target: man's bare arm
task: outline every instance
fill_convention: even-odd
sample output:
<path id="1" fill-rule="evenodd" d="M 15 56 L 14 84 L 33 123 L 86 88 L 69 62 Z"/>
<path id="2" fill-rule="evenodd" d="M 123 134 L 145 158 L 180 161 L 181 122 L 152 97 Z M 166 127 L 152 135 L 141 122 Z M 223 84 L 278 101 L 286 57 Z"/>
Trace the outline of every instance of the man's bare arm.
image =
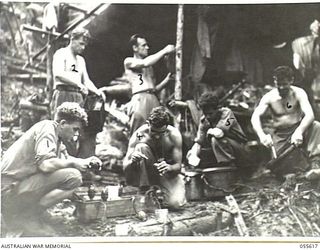
<path id="1" fill-rule="evenodd" d="M 81 60 L 83 65 L 82 68 L 83 66 L 83 73 L 84 85 L 92 92 L 99 96 L 103 96 L 102 95 L 103 92 L 96 87 L 94 83 L 93 83 L 89 77 L 84 59 Z"/>
<path id="2" fill-rule="evenodd" d="M 41 172 L 46 173 L 50 173 L 55 171 L 59 169 L 68 168 L 74 168 L 79 170 L 80 171 L 84 171 L 86 170 L 89 163 L 86 159 L 80 159 L 80 158 L 76 160 L 73 158 L 68 159 L 50 158 L 51 159 L 44 160 L 38 167 Z"/>
<path id="3" fill-rule="evenodd" d="M 173 153 L 172 151 L 172 153 L 175 164 L 171 165 L 171 171 L 180 171 L 181 167 L 182 159 L 182 137 L 180 133 L 177 129 L 174 129 L 172 135 L 172 139 L 174 143 Z"/>
<path id="4" fill-rule="evenodd" d="M 314 114 L 310 103 L 308 99 L 308 97 L 306 93 L 303 89 L 299 88 L 295 88 L 297 98 L 299 102 L 301 109 L 304 114 L 304 116 L 300 124 L 297 128 L 296 131 L 298 131 L 302 134 L 307 130 L 309 126 L 313 123 L 314 119 Z"/>
<path id="5" fill-rule="evenodd" d="M 123 161 L 123 168 L 125 169 L 130 165 L 132 164 L 131 157 L 132 153 L 134 152 L 135 146 L 137 143 L 137 130 L 131 137 L 129 141 L 128 149 L 125 157 Z"/>
<path id="6" fill-rule="evenodd" d="M 166 77 L 158 84 L 156 85 L 155 90 L 156 92 L 160 92 L 161 90 L 165 88 L 170 81 L 171 80 L 173 80 L 172 74 L 170 73 L 168 73 Z"/>
<path id="7" fill-rule="evenodd" d="M 174 51 L 174 46 L 172 45 L 167 45 L 167 46 L 158 52 L 147 57 L 143 59 L 135 58 L 127 58 L 124 63 L 127 68 L 136 69 L 148 67 L 153 65 L 157 62 L 165 55 Z"/>
<path id="8" fill-rule="evenodd" d="M 260 101 L 258 106 L 255 109 L 252 115 L 251 120 L 252 125 L 259 138 L 261 138 L 265 136 L 265 134 L 262 127 L 261 118 L 266 112 L 268 108 L 269 98 L 269 93 L 265 94 Z"/>

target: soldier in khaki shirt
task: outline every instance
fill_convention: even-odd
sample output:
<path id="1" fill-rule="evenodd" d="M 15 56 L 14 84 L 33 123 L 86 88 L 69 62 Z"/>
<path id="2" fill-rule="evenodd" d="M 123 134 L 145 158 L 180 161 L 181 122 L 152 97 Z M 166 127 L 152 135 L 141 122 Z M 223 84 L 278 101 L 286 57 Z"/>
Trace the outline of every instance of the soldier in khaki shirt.
<path id="1" fill-rule="evenodd" d="M 55 120 L 44 120 L 39 122 L 32 127 L 15 142 L 4 154 L 1 161 L 1 201 L 2 223 L 6 225 L 1 230 L 3 235 L 15 232 L 24 236 L 55 236 L 53 230 L 43 222 L 42 213 L 48 208 L 66 198 L 70 197 L 76 188 L 82 184 L 82 177 L 81 172 L 86 171 L 88 166 L 93 163 L 101 164 L 100 160 L 94 156 L 84 159 L 75 158 L 68 155 L 63 144 L 74 136 L 78 137 L 82 127 L 87 121 L 87 115 L 83 109 L 76 103 L 65 102 L 57 108 Z"/>

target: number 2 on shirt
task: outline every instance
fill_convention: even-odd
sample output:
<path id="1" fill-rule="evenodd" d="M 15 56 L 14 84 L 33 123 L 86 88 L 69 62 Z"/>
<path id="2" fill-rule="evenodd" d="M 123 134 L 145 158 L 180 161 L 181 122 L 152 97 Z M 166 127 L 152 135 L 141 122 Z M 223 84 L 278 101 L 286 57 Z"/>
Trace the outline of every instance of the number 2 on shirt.
<path id="1" fill-rule="evenodd" d="M 71 66 L 72 68 L 73 73 L 74 72 L 78 72 L 75 67 L 75 64 L 72 64 Z"/>

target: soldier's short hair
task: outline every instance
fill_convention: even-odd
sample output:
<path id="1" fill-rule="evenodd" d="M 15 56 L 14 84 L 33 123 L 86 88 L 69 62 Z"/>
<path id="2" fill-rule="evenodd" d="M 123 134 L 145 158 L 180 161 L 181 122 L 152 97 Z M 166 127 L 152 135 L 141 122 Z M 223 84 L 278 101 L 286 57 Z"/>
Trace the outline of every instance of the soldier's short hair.
<path id="1" fill-rule="evenodd" d="M 219 100 L 215 93 L 211 92 L 204 92 L 200 97 L 198 101 L 198 103 L 201 109 L 202 109 L 209 106 L 214 108 L 217 109 L 219 104 Z"/>
<path id="2" fill-rule="evenodd" d="M 131 48 L 135 45 L 137 45 L 137 42 L 138 38 L 146 39 L 143 35 L 139 34 L 135 34 L 131 36 L 129 42 L 129 47 Z"/>
<path id="3" fill-rule="evenodd" d="M 290 80 L 294 77 L 294 73 L 291 67 L 287 66 L 280 66 L 276 68 L 275 68 L 273 72 L 273 76 L 279 81 L 280 79 L 280 81 L 285 79 Z"/>
<path id="4" fill-rule="evenodd" d="M 73 30 L 72 30 L 70 34 L 70 37 L 73 41 L 75 39 L 84 38 L 88 40 L 91 38 L 91 34 L 90 33 L 87 29 L 81 28 L 77 28 Z"/>
<path id="5" fill-rule="evenodd" d="M 156 128 L 160 128 L 166 125 L 166 126 L 170 124 L 170 119 L 169 114 L 166 108 L 162 106 L 158 106 L 160 107 L 153 108 L 149 116 L 148 120 L 149 124 L 155 127 Z"/>
<path id="6" fill-rule="evenodd" d="M 87 125 L 88 123 L 88 118 L 87 114 L 83 108 L 77 103 L 73 102 L 63 102 L 57 109 L 57 111 L 55 115 L 55 120 L 58 122 L 62 120 L 66 120 L 68 122 L 80 121 L 83 125 Z"/>

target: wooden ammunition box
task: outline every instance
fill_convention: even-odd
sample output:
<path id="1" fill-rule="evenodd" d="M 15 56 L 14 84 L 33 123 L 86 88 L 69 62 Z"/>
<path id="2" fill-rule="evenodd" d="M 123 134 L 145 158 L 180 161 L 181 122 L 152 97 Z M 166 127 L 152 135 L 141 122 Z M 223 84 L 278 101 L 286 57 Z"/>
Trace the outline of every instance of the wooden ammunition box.
<path id="1" fill-rule="evenodd" d="M 113 200 L 104 201 L 100 200 L 80 200 L 76 201 L 76 207 L 77 211 L 76 214 L 80 222 L 85 223 L 91 222 L 96 220 L 114 217 L 122 216 L 135 215 L 134 202 L 134 196 L 132 197 L 119 197 L 119 199 Z"/>
<path id="2" fill-rule="evenodd" d="M 124 216 L 132 215 L 136 214 L 135 208 L 135 204 L 139 202 L 139 201 L 143 196 L 138 194 L 138 188 L 131 187 L 127 186 L 128 187 L 123 188 L 123 192 L 121 196 L 114 199 L 110 199 L 104 202 L 101 198 L 101 192 L 104 187 L 95 187 L 96 194 L 91 201 L 88 196 L 88 187 L 80 187 L 75 191 L 75 195 L 78 199 L 75 201 L 76 207 L 76 215 L 79 221 L 80 222 L 85 223 L 92 222 L 96 220 L 102 220 L 108 218 Z M 138 204 L 138 209 L 142 209 Z"/>

